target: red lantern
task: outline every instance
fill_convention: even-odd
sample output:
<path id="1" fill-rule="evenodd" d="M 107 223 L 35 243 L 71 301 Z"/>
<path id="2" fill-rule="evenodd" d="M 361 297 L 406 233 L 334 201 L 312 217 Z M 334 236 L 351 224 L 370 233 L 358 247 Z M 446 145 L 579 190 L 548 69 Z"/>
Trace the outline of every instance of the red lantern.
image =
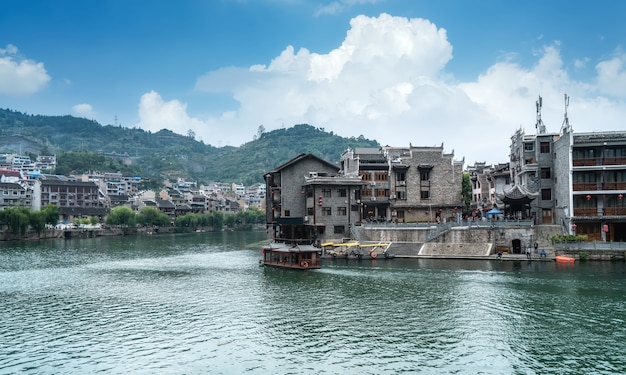
<path id="1" fill-rule="evenodd" d="M 319 206 L 322 206 L 323 202 L 322 196 L 320 194 L 318 201 Z"/>
<path id="2" fill-rule="evenodd" d="M 588 194 L 586 197 L 587 200 L 590 200 L 591 199 L 591 195 Z"/>
<path id="3" fill-rule="evenodd" d="M 620 193 L 618 196 L 618 199 L 622 200 L 623 198 L 623 194 Z"/>
<path id="4" fill-rule="evenodd" d="M 572 229 L 575 230 L 576 230 L 577 226 L 576 224 L 572 224 Z"/>

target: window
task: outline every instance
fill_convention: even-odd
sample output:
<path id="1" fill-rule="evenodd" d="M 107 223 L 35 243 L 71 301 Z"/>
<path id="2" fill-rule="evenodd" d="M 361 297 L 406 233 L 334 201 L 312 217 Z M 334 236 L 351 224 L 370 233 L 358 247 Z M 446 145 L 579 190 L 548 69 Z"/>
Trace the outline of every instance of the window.
<path id="1" fill-rule="evenodd" d="M 335 226 L 334 227 L 334 234 L 341 234 L 345 233 L 345 226 L 341 225 L 337 225 Z"/>
<path id="2" fill-rule="evenodd" d="M 314 213 L 314 209 L 313 207 L 309 207 L 308 209 L 307 207 L 307 214 L 308 216 L 312 216 Z"/>
<path id="3" fill-rule="evenodd" d="M 388 181 L 388 173 L 386 172 L 375 172 L 375 181 Z"/>
<path id="4" fill-rule="evenodd" d="M 524 151 L 534 151 L 534 143 L 530 142 L 525 142 L 524 145 Z"/>
<path id="5" fill-rule="evenodd" d="M 420 191 L 420 198 L 423 199 L 430 199 L 430 191 Z"/>
<path id="6" fill-rule="evenodd" d="M 345 207 L 338 207 L 337 210 L 337 215 L 342 216 L 346 216 L 347 214 L 347 208 Z"/>
<path id="7" fill-rule="evenodd" d="M 546 153 L 550 153 L 550 143 L 548 142 L 540 142 L 540 153 L 544 154 Z"/>
<path id="8" fill-rule="evenodd" d="M 370 189 L 365 189 L 361 191 L 361 196 L 364 197 L 371 197 L 372 195 L 372 190 Z"/>
<path id="9" fill-rule="evenodd" d="M 331 190 L 329 189 L 322 189 L 322 196 L 326 198 L 330 198 L 331 196 Z"/>
<path id="10" fill-rule="evenodd" d="M 545 168 L 541 168 L 540 174 L 541 172 L 541 178 L 544 179 L 550 179 L 551 177 L 551 169 L 548 167 L 543 167 Z"/>
<path id="11" fill-rule="evenodd" d="M 403 172 L 397 172 L 396 175 L 396 180 L 399 181 L 405 181 L 406 177 L 405 173 Z"/>
<path id="12" fill-rule="evenodd" d="M 338 189 L 338 193 L 339 197 L 347 197 L 347 190 L 345 189 Z"/>
<path id="13" fill-rule="evenodd" d="M 360 175 L 363 181 L 371 181 L 372 179 L 371 173 L 361 172 Z"/>
<path id="14" fill-rule="evenodd" d="M 405 191 L 397 191 L 396 194 L 396 199 L 401 200 L 405 200 L 408 198 L 406 198 L 407 196 Z"/>
<path id="15" fill-rule="evenodd" d="M 329 207 L 323 207 L 322 210 L 322 216 L 331 216 L 332 214 L 332 209 Z"/>
<path id="16" fill-rule="evenodd" d="M 284 216 L 289 217 L 290 215 L 290 210 L 285 210 L 284 212 Z"/>
<path id="17" fill-rule="evenodd" d="M 423 169 L 421 170 L 420 171 L 420 179 L 423 181 L 428 181 L 430 178 L 430 170 Z"/>
<path id="18" fill-rule="evenodd" d="M 542 188 L 541 193 L 542 200 L 550 200 L 552 199 L 551 194 L 551 189 L 543 189 Z"/>

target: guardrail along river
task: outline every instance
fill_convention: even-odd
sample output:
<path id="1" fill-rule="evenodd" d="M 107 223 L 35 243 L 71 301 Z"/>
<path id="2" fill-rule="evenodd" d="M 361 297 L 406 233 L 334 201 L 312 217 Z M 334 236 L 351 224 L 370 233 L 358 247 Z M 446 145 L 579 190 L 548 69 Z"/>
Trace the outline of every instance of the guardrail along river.
<path id="1" fill-rule="evenodd" d="M 319 271 L 298 271 L 259 267 L 260 244 L 265 238 L 265 232 L 212 233 L 0 243 L 0 373 L 43 374 L 80 374 L 101 372 L 111 374 L 387 374 L 410 373 L 439 374 L 616 374 L 626 372 L 626 268 L 624 262 L 586 262 L 564 265 L 548 262 L 422 259 L 399 259 L 367 261 L 326 260 Z"/>

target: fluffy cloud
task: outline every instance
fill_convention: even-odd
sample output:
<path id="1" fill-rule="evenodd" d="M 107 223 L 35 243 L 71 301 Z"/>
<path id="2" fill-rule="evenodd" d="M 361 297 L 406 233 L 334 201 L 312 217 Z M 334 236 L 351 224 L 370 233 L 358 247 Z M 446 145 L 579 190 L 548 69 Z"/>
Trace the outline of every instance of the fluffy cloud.
<path id="1" fill-rule="evenodd" d="M 160 95 L 156 91 L 152 91 L 141 96 L 139 107 L 139 113 L 140 121 L 138 126 L 145 130 L 156 132 L 163 129 L 168 129 L 179 134 L 187 134 L 190 129 L 196 133 L 205 126 L 202 121 L 189 117 L 186 112 L 187 108 L 186 104 L 179 102 L 178 100 L 164 101 Z"/>
<path id="2" fill-rule="evenodd" d="M 50 80 L 50 77 L 44 68 L 44 64 L 25 59 L 21 59 L 18 55 L 18 48 L 12 45 L 8 45 L 5 49 L 0 48 L 0 94 L 15 96 L 33 94 L 43 89 Z"/>
<path id="3" fill-rule="evenodd" d="M 90 104 L 82 103 L 84 104 L 79 104 L 75 105 L 72 107 L 72 111 L 75 116 L 82 117 L 89 119 L 92 119 L 96 117 L 96 113 L 93 108 Z"/>
<path id="4" fill-rule="evenodd" d="M 571 79 L 563 65 L 558 41 L 548 45 L 537 53 L 536 63 L 528 68 L 515 63 L 515 54 L 506 54 L 474 80 L 460 83 L 445 68 L 454 55 L 445 30 L 424 19 L 410 19 L 382 14 L 378 17 L 359 16 L 351 20 L 350 29 L 341 45 L 325 54 L 314 53 L 304 48 L 296 51 L 290 45 L 267 65 L 255 65 L 248 68 L 229 67 L 209 72 L 197 80 L 195 89 L 205 92 L 230 94 L 239 104 L 239 108 L 202 120 L 188 117 L 185 105 L 177 101 L 164 102 L 156 92 L 142 96 L 140 107 L 141 127 L 156 130 L 167 128 L 182 134 L 192 130 L 207 143 L 239 145 L 251 140 L 261 124 L 268 130 L 307 123 L 346 137 L 363 135 L 384 145 L 401 146 L 428 146 L 444 144 L 447 153 L 453 150 L 457 159 L 465 158 L 466 162 L 483 161 L 494 163 L 507 161 L 510 137 L 520 126 L 528 133 L 534 133 L 537 116 L 535 102 L 540 94 L 543 98 L 542 118 L 549 132 L 558 132 L 564 117 L 564 92 L 571 96 L 570 121 L 576 131 L 617 130 L 626 114 L 623 101 L 626 76 L 624 65 L 626 57 L 619 53 L 611 59 L 597 64 L 597 79 L 593 82 L 578 82 Z"/>

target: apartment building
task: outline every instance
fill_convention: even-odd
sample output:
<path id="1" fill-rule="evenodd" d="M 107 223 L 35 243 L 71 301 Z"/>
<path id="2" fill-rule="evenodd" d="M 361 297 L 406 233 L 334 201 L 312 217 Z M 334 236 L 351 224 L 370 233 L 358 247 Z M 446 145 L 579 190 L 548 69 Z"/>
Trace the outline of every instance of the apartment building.
<path id="1" fill-rule="evenodd" d="M 558 218 L 563 225 L 567 225 L 571 233 L 587 235 L 588 240 L 626 242 L 626 206 L 624 202 L 626 194 L 626 132 L 606 132 L 576 133 L 568 126 L 563 129 L 561 136 L 555 144 L 559 167 L 555 179 L 565 182 L 557 184 L 555 206 Z"/>
<path id="2" fill-rule="evenodd" d="M 100 194 L 98 187 L 94 182 L 85 182 L 58 176 L 44 176 L 39 179 L 33 181 L 32 185 L 34 201 L 32 209 L 40 209 L 48 204 L 52 204 L 58 206 L 60 215 L 62 220 L 69 220 L 75 217 L 89 217 L 94 216 L 98 217 L 102 220 L 106 216 L 107 212 L 104 202 L 104 195 Z"/>

